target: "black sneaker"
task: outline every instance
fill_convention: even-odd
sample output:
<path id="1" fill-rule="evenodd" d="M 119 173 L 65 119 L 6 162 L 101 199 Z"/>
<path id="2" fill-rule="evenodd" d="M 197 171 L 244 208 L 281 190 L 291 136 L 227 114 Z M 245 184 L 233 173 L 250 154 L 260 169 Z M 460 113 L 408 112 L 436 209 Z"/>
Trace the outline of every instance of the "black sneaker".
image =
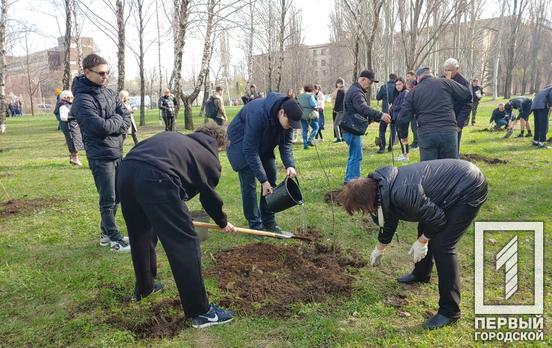
<path id="1" fill-rule="evenodd" d="M 530 132 L 526 134 L 525 137 L 532 137 L 533 136 L 531 132 Z"/>
<path id="2" fill-rule="evenodd" d="M 227 310 L 219 307 L 214 304 L 211 304 L 207 313 L 192 318 L 192 327 L 197 328 L 203 328 L 215 325 L 225 324 L 233 320 L 234 313 L 230 310 Z"/>
<path id="3" fill-rule="evenodd" d="M 383 148 L 379 148 L 381 149 L 378 149 L 377 153 L 379 154 L 383 154 L 385 151 L 385 149 Z"/>
<path id="4" fill-rule="evenodd" d="M 134 302 L 138 302 L 145 297 L 149 296 L 162 291 L 164 287 L 163 286 L 160 282 L 156 280 L 154 283 L 153 289 L 151 293 L 143 296 L 138 293 L 137 289 L 136 289 L 131 299 Z"/>
<path id="5" fill-rule="evenodd" d="M 336 139 L 332 142 L 335 143 L 339 143 L 344 141 L 341 139 Z"/>
<path id="6" fill-rule="evenodd" d="M 503 138 L 508 138 L 512 135 L 513 131 L 510 129 L 509 129 L 506 134 L 505 134 Z"/>
<path id="7" fill-rule="evenodd" d="M 516 135 L 516 138 L 520 138 L 525 137 L 524 133 L 520 133 L 517 137 Z"/>

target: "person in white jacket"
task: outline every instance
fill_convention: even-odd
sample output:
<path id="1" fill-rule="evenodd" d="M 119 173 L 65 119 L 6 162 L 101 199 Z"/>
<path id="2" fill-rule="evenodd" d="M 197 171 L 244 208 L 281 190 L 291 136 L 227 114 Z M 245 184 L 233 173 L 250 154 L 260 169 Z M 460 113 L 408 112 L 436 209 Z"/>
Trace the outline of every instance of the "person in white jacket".
<path id="1" fill-rule="evenodd" d="M 315 139 L 320 139 L 320 141 L 323 141 L 323 135 L 322 130 L 324 129 L 325 121 L 324 113 L 325 97 L 321 90 L 321 86 L 319 84 L 315 84 L 315 88 L 314 93 L 317 103 L 317 105 L 319 116 L 319 127 L 318 132 L 316 135 Z"/>

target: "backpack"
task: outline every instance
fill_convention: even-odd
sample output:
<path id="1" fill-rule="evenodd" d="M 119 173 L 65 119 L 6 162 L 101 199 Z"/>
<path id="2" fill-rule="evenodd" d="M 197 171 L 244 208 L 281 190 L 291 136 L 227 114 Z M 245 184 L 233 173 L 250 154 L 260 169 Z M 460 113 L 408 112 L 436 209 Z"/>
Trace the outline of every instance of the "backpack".
<path id="1" fill-rule="evenodd" d="M 214 102 L 214 97 L 212 96 L 211 95 L 205 103 L 205 112 L 208 117 L 212 118 L 216 118 L 216 117 L 218 114 L 218 109 Z"/>

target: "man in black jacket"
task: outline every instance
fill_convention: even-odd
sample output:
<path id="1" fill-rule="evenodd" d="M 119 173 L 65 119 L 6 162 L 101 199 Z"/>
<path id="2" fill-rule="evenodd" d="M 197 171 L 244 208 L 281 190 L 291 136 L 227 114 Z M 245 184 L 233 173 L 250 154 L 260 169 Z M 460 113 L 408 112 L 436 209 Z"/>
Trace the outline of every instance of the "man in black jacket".
<path id="1" fill-rule="evenodd" d="M 472 112 L 471 121 L 471 126 L 475 126 L 476 121 L 476 117 L 478 106 L 479 103 L 484 94 L 483 90 L 479 84 L 479 80 L 477 79 L 473 79 L 471 86 L 472 98 L 472 107 L 471 114 Z"/>
<path id="2" fill-rule="evenodd" d="M 111 246 L 112 251 L 125 252 L 131 251 L 127 239 L 122 237 L 115 223 L 115 216 L 117 208 L 115 190 L 116 170 L 121 161 L 124 136 L 131 125 L 131 119 L 128 110 L 117 96 L 116 92 L 106 87 L 109 75 L 107 60 L 95 54 L 90 54 L 83 59 L 84 74 L 74 78 L 72 86 L 74 101 L 71 112 L 79 124 L 89 164 L 99 196 L 99 205 L 101 216 L 101 226 L 100 246 Z"/>
<path id="3" fill-rule="evenodd" d="M 360 167 L 362 159 L 362 136 L 353 133 L 353 130 L 347 128 L 345 124 L 344 120 L 354 118 L 356 114 L 370 121 L 368 122 L 382 121 L 388 124 L 392 121 L 389 114 L 378 111 L 370 107 L 366 95 L 366 93 L 373 83 L 378 81 L 375 80 L 375 73 L 371 70 L 365 70 L 360 73 L 358 80 L 347 90 L 344 99 L 344 112 L 342 120 L 340 124 L 343 130 L 343 138 L 349 147 L 349 154 L 344 181 L 346 183 L 356 178 L 360 177 Z"/>
<path id="4" fill-rule="evenodd" d="M 232 232 L 234 228 L 223 211 L 223 201 L 215 190 L 220 178 L 221 170 L 218 153 L 226 145 L 226 135 L 224 129 L 217 125 L 208 124 L 198 128 L 191 136 L 173 132 L 163 132 L 139 143 L 128 153 L 121 165 L 117 182 L 118 190 L 132 248 L 132 257 L 136 280 L 134 300 L 138 301 L 142 298 L 162 289 L 161 283 L 155 281 L 157 270 L 155 248 L 159 237 L 166 253 L 180 296 L 182 306 L 187 317 L 192 319 L 192 325 L 199 328 L 227 322 L 232 319 L 232 313 L 209 304 L 202 277 L 199 240 L 192 224 L 192 219 L 185 203 L 199 193 L 199 199 L 205 210 L 225 232 Z"/>
<path id="5" fill-rule="evenodd" d="M 517 138 L 528 137 L 533 137 L 528 119 L 531 113 L 532 105 L 532 99 L 525 97 L 515 97 L 511 98 L 509 102 L 505 104 L 505 108 L 508 116 L 512 121 L 508 128 L 509 128 L 504 138 L 508 138 L 513 134 L 513 130 L 516 126 L 519 121 L 521 124 L 521 131 Z M 514 109 L 518 110 L 518 115 L 515 119 L 512 114 L 513 110 Z M 524 133 L 526 127 L 528 131 L 527 136 Z"/>
<path id="6" fill-rule="evenodd" d="M 471 95 L 469 90 L 465 87 L 452 80 L 433 77 L 431 69 L 424 67 L 416 71 L 418 85 L 407 95 L 398 119 L 398 128 L 400 137 L 404 144 L 408 139 L 408 126 L 412 118 L 416 117 L 418 128 L 418 139 L 421 161 L 446 158 L 458 158 L 458 125 L 455 115 L 455 106 L 462 108 L 471 105 Z"/>
<path id="7" fill-rule="evenodd" d="M 455 246 L 477 215 L 480 208 L 486 200 L 488 188 L 486 179 L 482 172 L 470 162 L 454 159 L 444 159 L 423 162 L 399 167 L 386 167 L 378 169 L 367 177 L 353 181 L 344 188 L 338 199 L 349 214 L 356 212 L 371 214 L 380 228 L 377 244 L 371 256 L 371 266 L 378 266 L 381 262 L 385 248 L 392 240 L 400 220 L 418 222 L 418 238 L 412 246 L 409 252 L 415 264 L 414 270 L 408 275 L 398 278 L 398 282 L 408 284 L 420 282 L 429 282 L 433 266 L 433 258 L 436 263 L 439 281 L 439 309 L 437 314 L 425 322 L 424 327 L 430 329 L 441 327 L 452 323 L 460 318 L 460 276 Z"/>
<path id="8" fill-rule="evenodd" d="M 458 103 L 454 105 L 454 110 L 457 122 L 458 132 L 458 154 L 460 151 L 460 146 L 462 133 L 462 129 L 468 124 L 470 113 L 472 109 L 472 103 Z M 460 74 L 459 69 L 459 64 L 457 60 L 453 58 L 448 58 L 444 64 L 445 78 L 452 80 L 456 82 L 465 87 L 469 92 L 469 82 Z M 471 92 L 470 93 L 470 101 L 472 101 Z"/>
<path id="9" fill-rule="evenodd" d="M 394 100 L 397 95 L 397 91 L 395 88 L 395 82 L 397 79 L 397 75 L 392 72 L 389 76 L 389 80 L 386 84 L 381 86 L 376 96 L 376 100 L 382 100 L 382 112 L 389 113 L 389 110 L 394 101 Z M 383 153 L 386 145 L 386 131 L 388 127 L 386 122 L 380 122 L 379 127 L 379 141 L 380 143 L 378 153 Z M 391 151 L 396 139 L 395 128 L 393 125 L 390 129 L 390 142 L 388 146 L 388 151 Z"/>

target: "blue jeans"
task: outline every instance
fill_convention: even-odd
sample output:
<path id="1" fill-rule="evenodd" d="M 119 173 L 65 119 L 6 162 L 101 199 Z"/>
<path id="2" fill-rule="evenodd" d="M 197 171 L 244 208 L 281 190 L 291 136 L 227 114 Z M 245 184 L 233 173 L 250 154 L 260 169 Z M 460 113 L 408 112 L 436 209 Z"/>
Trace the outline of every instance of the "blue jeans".
<path id="1" fill-rule="evenodd" d="M 265 197 L 262 194 L 262 188 L 261 186 L 260 204 L 257 203 L 256 183 L 257 181 L 253 171 L 248 167 L 238 172 L 240 183 L 240 187 L 242 198 L 243 213 L 249 224 L 249 228 L 261 230 L 263 228 L 269 228 L 276 225 L 274 213 L 268 209 Z M 261 159 L 263 167 L 266 173 L 269 182 L 274 188 L 276 185 L 276 172 L 277 174 L 274 158 L 269 158 L 265 159 Z"/>
<path id="2" fill-rule="evenodd" d="M 360 177 L 360 167 L 362 159 L 362 140 L 361 136 L 355 135 L 344 131 L 342 135 L 345 141 L 349 147 L 349 154 L 344 181 L 346 183 L 356 178 Z"/>
<path id="3" fill-rule="evenodd" d="M 116 172 L 118 167 L 121 162 L 121 159 L 111 160 L 95 160 L 89 159 L 89 166 L 93 175 L 96 188 L 99 195 L 99 207 L 101 218 L 100 228 L 102 234 L 109 236 L 111 240 L 118 240 L 122 238 L 120 233 L 116 225 L 115 218 L 117 207 L 115 182 L 116 184 Z"/>
<path id="4" fill-rule="evenodd" d="M 448 132 L 445 133 L 418 134 L 418 140 L 420 151 L 420 161 L 425 161 L 437 159 L 453 158 L 454 159 L 458 158 L 458 132 Z"/>
<path id="5" fill-rule="evenodd" d="M 318 118 L 315 119 L 307 121 L 302 119 L 301 121 L 302 127 L 302 134 L 303 142 L 304 146 L 306 146 L 310 143 L 311 143 L 314 138 L 318 132 L 319 128 L 319 122 Z M 309 124 L 312 129 L 310 135 L 308 135 Z"/>

